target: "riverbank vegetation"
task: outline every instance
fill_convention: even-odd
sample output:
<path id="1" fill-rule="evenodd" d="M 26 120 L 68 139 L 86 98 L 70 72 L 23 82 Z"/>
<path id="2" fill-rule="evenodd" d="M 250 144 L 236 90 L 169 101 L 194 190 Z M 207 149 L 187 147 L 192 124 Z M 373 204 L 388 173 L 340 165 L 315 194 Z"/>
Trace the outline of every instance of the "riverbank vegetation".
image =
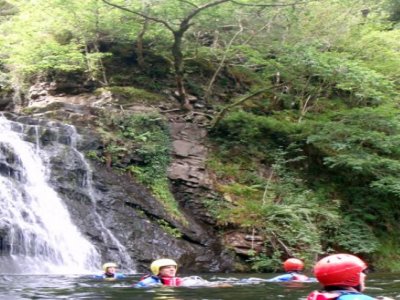
<path id="1" fill-rule="evenodd" d="M 335 251 L 353 252 L 370 260 L 376 268 L 399 271 L 400 265 L 390 263 L 399 258 L 400 168 L 399 70 L 400 66 L 400 3 L 396 0 L 342 0 L 300 1 L 234 0 L 148 1 L 93 0 L 79 1 L 38 0 L 34 1 L 2 0 L 0 19 L 0 92 L 13 89 L 26 94 L 28 87 L 39 80 L 56 80 L 62 74 L 80 74 L 97 88 L 103 88 L 125 95 L 123 106 L 138 97 L 152 103 L 168 102 L 179 104 L 183 111 L 198 111 L 215 117 L 208 125 L 210 153 L 207 164 L 208 171 L 213 174 L 215 189 L 221 194 L 220 199 L 203 199 L 222 232 L 235 228 L 262 236 L 266 244 L 262 251 L 251 251 L 247 257 L 253 268 L 260 271 L 277 269 L 281 257 L 296 256 L 311 261 L 319 254 Z M 107 127 L 115 127 L 119 133 L 106 140 L 110 159 L 126 150 L 124 142 L 139 144 L 145 165 L 131 167 L 128 171 L 170 203 L 173 199 L 167 188 L 166 168 L 168 164 L 169 142 L 164 123 L 156 115 L 141 117 L 107 119 Z"/>

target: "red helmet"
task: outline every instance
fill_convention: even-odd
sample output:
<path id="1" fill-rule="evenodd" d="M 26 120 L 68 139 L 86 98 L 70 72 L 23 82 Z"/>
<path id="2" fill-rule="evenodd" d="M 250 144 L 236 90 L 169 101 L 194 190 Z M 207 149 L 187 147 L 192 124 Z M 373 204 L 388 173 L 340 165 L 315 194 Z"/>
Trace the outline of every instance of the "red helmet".
<path id="1" fill-rule="evenodd" d="M 283 265 L 286 272 L 295 271 L 302 271 L 304 267 L 304 263 L 299 259 L 294 258 L 290 258 L 286 260 Z"/>
<path id="2" fill-rule="evenodd" d="M 347 254 L 335 254 L 326 257 L 317 262 L 314 268 L 314 273 L 319 282 L 324 286 L 346 286 L 355 287 L 360 284 L 360 273 L 367 268 L 366 263 L 357 257 L 353 255 Z"/>

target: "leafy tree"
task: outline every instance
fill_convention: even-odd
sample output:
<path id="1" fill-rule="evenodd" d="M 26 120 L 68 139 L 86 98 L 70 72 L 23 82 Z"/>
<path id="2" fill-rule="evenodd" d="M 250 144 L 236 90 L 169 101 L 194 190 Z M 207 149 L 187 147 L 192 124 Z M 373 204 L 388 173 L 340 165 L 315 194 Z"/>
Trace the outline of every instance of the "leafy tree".
<path id="1" fill-rule="evenodd" d="M 383 238 L 395 239 L 398 228 L 400 187 L 398 174 L 400 169 L 398 104 L 399 96 L 400 40 L 397 14 L 398 0 L 352 0 L 291 1 L 253 0 L 174 0 L 168 1 L 146 0 L 89 0 L 85 1 L 39 0 L 33 1 L 9 0 L 0 2 L 0 49 L 1 71 L 10 70 L 9 74 L 0 73 L 0 89 L 8 88 L 10 75 L 15 87 L 38 77 L 60 72 L 80 72 L 105 85 L 112 85 L 113 66 L 107 65 L 109 55 L 127 53 L 133 64 L 124 71 L 130 75 L 133 69 L 145 86 L 150 74 L 150 53 L 167 60 L 173 68 L 180 103 L 191 110 L 186 91 L 190 89 L 219 109 L 212 124 L 211 137 L 215 153 L 210 157 L 209 170 L 215 174 L 215 186 L 221 194 L 221 201 L 205 200 L 221 228 L 240 228 L 245 231 L 260 233 L 266 239 L 265 252 L 251 256 L 255 267 L 273 269 L 280 257 L 296 255 L 311 259 L 310 255 L 337 250 L 343 250 L 370 255 L 378 253 L 399 255 L 394 249 L 398 243 L 382 243 Z M 116 130 L 107 135 L 104 158 L 109 165 L 123 168 L 151 187 L 154 193 L 177 209 L 165 176 L 169 153 L 164 125 L 150 132 L 146 129 L 159 123 L 152 115 L 137 119 L 125 117 L 109 125 Z M 125 87 L 108 88 L 115 94 L 119 90 L 130 101 L 143 87 Z M 131 153 L 132 141 L 136 146 L 134 154 L 142 159 L 143 165 L 125 165 L 122 158 Z"/>
<path id="2" fill-rule="evenodd" d="M 394 22 L 398 24 L 400 20 L 400 2 L 397 0 L 386 0 L 388 1 L 384 1 L 384 8 L 387 12 L 389 16 L 389 20 Z"/>
<path id="3" fill-rule="evenodd" d="M 179 7 L 175 4 L 174 8 L 178 8 L 177 11 L 182 10 L 183 6 L 188 6 L 189 8 L 187 12 L 183 11 L 183 17 L 178 22 L 178 26 L 174 26 L 173 22 L 169 21 L 161 16 L 154 15 L 144 13 L 138 10 L 131 9 L 121 5 L 119 5 L 107 0 L 102 0 L 104 3 L 128 12 L 154 22 L 163 25 L 173 36 L 173 44 L 171 47 L 171 52 L 174 59 L 174 68 L 176 79 L 178 98 L 181 104 L 188 109 L 191 109 L 191 106 L 187 98 L 187 97 L 184 85 L 184 70 L 183 61 L 182 44 L 184 35 L 188 30 L 190 28 L 192 19 L 196 17 L 196 15 L 205 10 L 223 3 L 229 2 L 229 0 L 217 0 L 198 6 L 194 3 L 190 3 L 187 1 L 178 1 L 181 6 Z M 171 11 L 172 6 L 167 6 L 165 7 L 167 11 Z"/>
<path id="4" fill-rule="evenodd" d="M 324 120 L 323 125 L 326 129 L 314 124 L 313 132 L 308 138 L 308 142 L 322 151 L 324 156 L 323 161 L 328 168 L 327 172 L 333 172 L 330 176 L 332 181 L 336 181 L 338 185 L 347 186 L 343 191 L 346 201 L 344 205 L 347 211 L 355 211 L 358 218 L 367 222 L 376 221 L 381 225 L 376 225 L 376 229 L 383 225 L 384 231 L 391 231 L 399 212 L 398 201 L 398 188 L 399 154 L 398 150 L 399 136 L 399 121 L 392 104 L 375 108 L 355 109 L 346 112 L 336 113 L 331 116 L 330 121 Z M 315 140 L 316 137 L 328 142 L 324 146 Z M 361 211 L 358 207 L 364 207 Z M 325 133 L 326 137 L 322 138 Z"/>
<path id="5" fill-rule="evenodd" d="M 4 61 L 19 79 L 32 75 L 45 74 L 52 70 L 71 71 L 78 70 L 87 71 L 95 78 L 107 83 L 106 75 L 101 60 L 108 53 L 102 54 L 98 51 L 101 42 L 110 42 L 118 39 L 122 40 L 130 38 L 139 27 L 131 18 L 123 21 L 124 17 L 117 11 L 106 9 L 99 0 L 77 1 L 73 0 L 68 2 L 56 0 L 44 1 L 39 0 L 34 3 L 16 0 L 12 2 L 20 12 L 1 25 L 1 29 L 6 39 L 2 49 Z M 118 21 L 126 26 L 112 26 Z M 46 11 L 46 17 L 42 14 Z"/>
<path id="6" fill-rule="evenodd" d="M 347 53 L 349 53 L 349 58 L 356 59 L 363 61 L 365 66 L 380 73 L 385 75 L 385 76 L 398 84 L 399 80 L 397 75 L 397 71 L 400 66 L 400 54 L 398 50 L 400 43 L 400 29 L 386 30 L 386 25 L 382 28 L 371 27 L 354 34 L 354 37 L 348 40 L 346 44 Z"/>
<path id="7" fill-rule="evenodd" d="M 170 1 L 167 3 L 155 3 L 151 6 L 152 11 L 144 12 L 138 9 L 132 8 L 107 0 L 101 0 L 105 3 L 117 8 L 161 25 L 172 34 L 173 38 L 171 49 L 173 60 L 178 95 L 178 99 L 182 106 L 188 109 L 192 109 L 187 97 L 184 82 L 184 57 L 182 47 L 185 35 L 192 25 L 192 21 L 202 12 L 226 3 L 230 3 L 243 6 L 262 8 L 278 6 L 295 5 L 295 3 L 285 4 L 265 3 L 251 3 L 248 1 L 216 0 L 207 2 L 203 1 L 184 1 L 178 0 L 174 2 Z"/>

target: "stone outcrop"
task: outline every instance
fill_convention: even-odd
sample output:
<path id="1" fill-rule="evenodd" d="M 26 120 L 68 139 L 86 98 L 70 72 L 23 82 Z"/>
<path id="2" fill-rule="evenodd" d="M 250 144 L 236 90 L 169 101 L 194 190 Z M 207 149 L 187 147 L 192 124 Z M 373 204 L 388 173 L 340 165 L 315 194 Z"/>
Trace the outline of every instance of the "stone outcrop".
<path id="1" fill-rule="evenodd" d="M 174 158 L 168 170 L 168 175 L 171 180 L 182 181 L 189 186 L 194 187 L 199 187 L 210 188 L 212 183 L 206 172 L 205 163 L 207 156 L 207 149 L 204 144 L 204 139 L 206 136 L 206 130 L 193 123 L 182 122 L 178 123 L 170 123 L 170 130 L 173 143 L 172 142 L 173 149 L 172 153 Z"/>
<path id="2" fill-rule="evenodd" d="M 255 234 L 250 236 L 250 234 L 237 231 L 233 231 L 226 234 L 224 238 L 226 244 L 233 248 L 236 253 L 245 256 L 250 256 L 251 254 L 263 252 L 264 248 L 264 240 L 262 237 Z"/>
<path id="3" fill-rule="evenodd" d="M 172 257 L 178 260 L 182 266 L 182 270 L 194 268 L 198 271 L 223 271 L 232 269 L 233 261 L 229 254 L 222 252 L 218 240 L 196 221 L 191 215 L 187 215 L 190 226 L 187 226 L 172 218 L 146 188 L 136 182 L 127 175 L 119 174 L 101 164 L 91 164 L 91 172 L 82 160 L 82 156 L 77 150 L 84 152 L 98 148 L 100 144 L 96 139 L 96 134 L 87 128 L 77 129 L 81 132 L 79 140 L 75 136 L 71 126 L 60 123 L 26 117 L 20 117 L 9 114 L 8 118 L 26 125 L 26 139 L 39 142 L 40 148 L 48 153 L 51 167 L 51 183 L 67 205 L 75 223 L 100 251 L 105 260 L 111 259 L 117 261 L 123 266 L 126 262 L 120 259 L 119 250 L 115 243 L 104 234 L 105 227 L 111 231 L 137 263 L 137 270 L 142 271 L 147 270 L 149 263 L 157 257 Z M 172 227 L 176 228 L 182 233 L 182 237 L 178 238 L 165 231 L 158 221 L 162 219 Z M 36 126 L 38 130 L 29 130 L 30 126 Z M 74 141 L 78 143 L 73 147 Z M 39 137 L 33 136 L 39 133 Z"/>
<path id="4" fill-rule="evenodd" d="M 14 106 L 13 99 L 12 100 L 13 95 L 13 91 L 9 90 L 4 90 L 0 88 L 0 111 L 10 109 Z"/>
<path id="5" fill-rule="evenodd" d="M 216 223 L 204 203 L 204 199 L 221 199 L 213 189 L 213 183 L 207 171 L 206 162 L 208 153 L 207 144 L 207 130 L 192 119 L 185 119 L 169 105 L 167 110 L 173 110 L 171 114 L 167 113 L 172 141 L 172 161 L 168 169 L 168 175 L 173 193 L 187 222 L 183 223 L 171 217 L 149 191 L 129 176 L 117 173 L 100 163 L 90 163 L 93 170 L 93 184 L 97 197 L 96 212 L 100 215 L 106 226 L 112 230 L 127 248 L 131 257 L 136 261 L 138 270 L 146 270 L 151 260 L 160 256 L 176 258 L 185 270 L 194 268 L 198 271 L 226 271 L 235 269 L 237 261 L 234 252 L 241 254 L 246 246 L 240 246 L 238 240 L 247 243 L 244 239 L 221 238 L 215 227 Z M 92 127 L 99 109 L 121 109 L 109 91 L 98 94 L 90 93 L 91 85 L 89 84 L 71 93 L 69 89 L 75 84 L 66 82 L 40 82 L 31 87 L 29 91 L 27 109 L 37 117 L 62 120 L 75 125 L 83 138 L 77 147 L 81 152 L 96 151 L 102 147 Z M 102 252 L 103 258 L 118 258 L 118 249 L 113 244 L 108 244 L 99 228 L 93 225 L 96 221 L 91 211 L 93 207 L 81 180 L 85 172 L 73 152 L 64 151 L 59 155 L 52 155 L 52 183 L 65 200 L 78 226 Z M 56 138 L 50 128 L 44 131 L 41 138 L 42 147 L 48 147 L 53 153 L 57 152 L 57 144 L 63 141 L 62 135 Z M 166 108 L 161 104 L 159 108 L 153 106 L 133 105 L 125 110 L 132 113 L 153 111 Z M 164 220 L 169 228 L 175 228 L 183 235 L 179 238 L 174 237 L 161 226 L 159 220 Z M 20 117 L 19 121 L 24 123 L 45 122 Z M 68 134 L 63 139 L 68 141 Z"/>
<path id="6" fill-rule="evenodd" d="M 168 171 L 169 180 L 171 180 L 173 192 L 181 207 L 195 217 L 201 224 L 215 225 L 215 221 L 210 215 L 204 203 L 204 199 L 212 199 L 218 197 L 213 190 L 213 183 L 206 169 L 206 162 L 208 151 L 206 144 L 207 131 L 195 123 L 176 121 L 170 123 L 170 131 L 173 145 L 172 154 L 173 159 Z M 214 230 L 211 226 L 210 231 Z"/>

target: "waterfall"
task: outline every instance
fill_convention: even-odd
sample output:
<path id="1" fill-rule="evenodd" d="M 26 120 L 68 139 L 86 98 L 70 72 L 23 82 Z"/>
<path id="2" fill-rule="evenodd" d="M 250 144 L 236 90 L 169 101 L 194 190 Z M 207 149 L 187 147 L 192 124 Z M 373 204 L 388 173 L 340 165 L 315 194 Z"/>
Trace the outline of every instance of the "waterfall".
<path id="1" fill-rule="evenodd" d="M 0 115 L 0 257 L 1 273 L 34 274 L 85 274 L 94 272 L 101 264 L 100 255 L 96 249 L 83 235 L 73 223 L 66 207 L 59 195 L 49 184 L 49 172 L 47 168 L 47 154 L 39 148 L 38 141 L 30 142 L 24 140 L 24 125 L 13 122 Z M 37 128 L 33 126 L 33 131 L 37 133 Z"/>
<path id="2" fill-rule="evenodd" d="M 113 261 L 120 261 L 120 265 L 126 270 L 132 272 L 135 270 L 135 265 L 128 252 L 126 248 L 114 235 L 106 226 L 103 221 L 102 218 L 97 211 L 97 202 L 98 196 L 94 188 L 93 179 L 93 172 L 89 164 L 86 160 L 83 154 L 77 150 L 76 146 L 78 141 L 80 137 L 75 128 L 76 127 L 70 126 L 70 130 L 71 146 L 74 151 L 78 157 L 83 167 L 84 171 L 83 184 L 86 189 L 87 194 L 91 201 L 92 205 L 92 212 L 95 218 L 95 226 L 101 230 L 102 238 L 117 249 L 118 257 L 109 257 Z"/>

